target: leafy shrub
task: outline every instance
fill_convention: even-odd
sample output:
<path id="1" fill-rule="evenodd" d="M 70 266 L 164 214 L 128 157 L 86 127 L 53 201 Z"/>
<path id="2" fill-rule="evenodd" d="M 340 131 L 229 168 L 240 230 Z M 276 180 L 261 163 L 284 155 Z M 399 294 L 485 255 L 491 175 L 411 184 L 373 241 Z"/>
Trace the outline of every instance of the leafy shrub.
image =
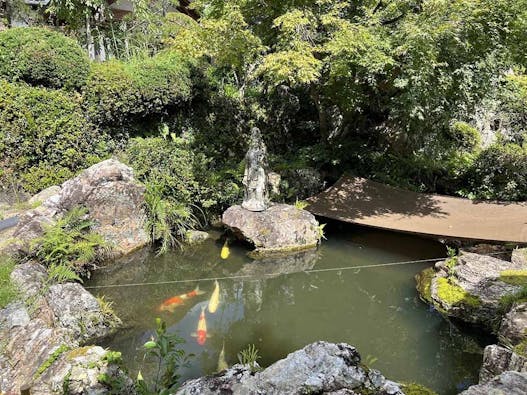
<path id="1" fill-rule="evenodd" d="M 43 236 L 33 242 L 32 254 L 48 268 L 48 276 L 51 281 L 62 282 L 75 280 L 80 281 L 79 274 L 84 275 L 89 274 L 90 265 L 92 265 L 101 258 L 108 248 L 107 244 L 101 236 L 91 231 L 92 221 L 87 218 L 87 209 L 79 207 L 71 210 L 54 225 L 47 228 Z"/>
<path id="2" fill-rule="evenodd" d="M 463 150 L 471 151 L 478 147 L 481 143 L 481 138 L 480 134 L 477 129 L 465 122 L 457 121 L 451 125 L 450 132 L 451 136 L 458 145 L 459 148 Z"/>
<path id="3" fill-rule="evenodd" d="M 89 69 L 89 60 L 83 49 L 73 40 L 58 32 L 43 28 L 31 27 L 33 28 L 12 28 L 0 32 L 0 76 L 12 81 L 24 81 L 32 85 L 53 88 L 80 89 L 85 84 Z"/>
<path id="4" fill-rule="evenodd" d="M 51 185 L 59 183 L 72 176 L 76 172 L 102 159 L 109 151 L 105 138 L 85 118 L 76 96 L 65 92 L 32 87 L 25 84 L 16 84 L 0 81 L 0 150 L 3 154 L 0 160 L 0 169 L 9 169 L 21 182 L 26 190 L 33 193 Z"/>
<path id="5" fill-rule="evenodd" d="M 160 112 L 167 107 L 176 105 L 190 98 L 190 69 L 187 63 L 174 53 L 164 52 L 153 57 L 133 59 L 128 62 L 112 61 L 101 63 L 93 63 L 86 87 L 84 91 L 84 104 L 91 119 L 99 124 L 119 125 L 137 118 Z"/>
<path id="6" fill-rule="evenodd" d="M 473 164 L 467 171 L 465 183 L 476 198 L 488 199 L 511 200 L 523 201 L 527 199 L 527 150 L 523 147 L 514 143 L 503 144 L 498 142 L 484 150 L 478 155 Z"/>

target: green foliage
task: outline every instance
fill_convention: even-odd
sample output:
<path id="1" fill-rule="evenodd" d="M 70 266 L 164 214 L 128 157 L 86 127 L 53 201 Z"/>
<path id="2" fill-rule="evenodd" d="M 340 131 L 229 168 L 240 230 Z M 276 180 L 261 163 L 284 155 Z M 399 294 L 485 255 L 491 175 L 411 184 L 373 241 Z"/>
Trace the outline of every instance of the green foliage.
<path id="1" fill-rule="evenodd" d="M 114 327 L 120 326 L 122 323 L 121 319 L 118 317 L 113 308 L 113 301 L 108 301 L 103 294 L 103 296 L 97 296 L 96 299 L 99 305 L 101 312 L 104 317 L 104 321 L 110 323 L 111 326 Z M 112 362 L 117 363 L 117 361 L 120 357 L 120 353 L 114 352 L 109 351 L 105 356 L 105 360 Z M 111 361 L 107 358 L 111 358 L 113 356 L 117 357 L 115 361 Z"/>
<path id="2" fill-rule="evenodd" d="M 31 254 L 41 262 L 48 267 L 48 276 L 51 281 L 61 282 L 70 281 L 80 281 L 79 274 L 87 275 L 91 266 L 102 257 L 109 248 L 103 237 L 91 231 L 93 223 L 87 217 L 87 209 L 80 206 L 71 210 L 54 224 L 45 229 L 44 235 L 33 242 Z"/>
<path id="3" fill-rule="evenodd" d="M 527 340 L 523 340 L 518 344 L 513 347 L 513 351 L 518 354 L 524 357 L 527 357 Z"/>
<path id="4" fill-rule="evenodd" d="M 35 379 L 37 378 L 43 373 L 56 361 L 60 358 L 60 356 L 70 349 L 70 347 L 64 344 L 61 344 L 38 368 L 35 373 L 34 377 Z"/>
<path id="5" fill-rule="evenodd" d="M 11 281 L 10 276 L 12 272 L 16 265 L 16 262 L 12 259 L 4 255 L 0 255 L 0 309 L 5 307 L 11 302 L 17 298 L 18 292 L 15 286 Z"/>
<path id="6" fill-rule="evenodd" d="M 527 199 L 527 151 L 525 147 L 512 143 L 503 144 L 498 142 L 483 150 L 475 159 L 473 165 L 468 168 L 465 176 L 467 188 L 471 191 L 476 198 L 506 200 L 515 200 L 522 201 Z"/>
<path id="7" fill-rule="evenodd" d="M 309 204 L 307 201 L 299 200 L 297 199 L 294 204 L 295 208 L 300 209 L 298 210 L 303 210 L 310 205 Z"/>
<path id="8" fill-rule="evenodd" d="M 42 86 L 52 88 L 65 88 L 69 90 L 81 88 L 86 82 L 89 68 L 89 64 L 87 56 L 81 47 L 73 40 L 60 33 L 46 28 L 34 27 L 28 27 L 7 29 L 0 33 L 0 78 L 4 78 L 12 82 L 17 81 L 23 81 L 34 86 Z"/>
<path id="9" fill-rule="evenodd" d="M 261 370 L 260 366 L 258 365 L 257 360 L 260 359 L 259 353 L 254 344 L 249 344 L 246 349 L 241 350 L 238 354 L 238 359 L 241 365 L 248 365 L 251 371 L 254 372 Z"/>
<path id="10" fill-rule="evenodd" d="M 164 251 L 178 243 L 178 239 L 183 237 L 187 231 L 199 226 L 202 219 L 206 213 L 212 214 L 222 210 L 237 199 L 240 193 L 240 189 L 234 181 L 239 173 L 219 172 L 214 171 L 210 160 L 198 150 L 193 148 L 190 142 L 182 138 L 175 137 L 165 126 L 161 131 L 165 137 L 135 138 L 130 141 L 123 158 L 135 171 L 136 177 L 145 183 L 147 189 L 145 198 L 148 217 L 147 228 L 153 240 L 161 240 L 161 251 Z"/>
<path id="11" fill-rule="evenodd" d="M 520 303 L 527 302 L 527 286 L 525 286 L 515 294 L 510 294 L 502 296 L 499 301 L 500 311 L 504 314 L 508 312 L 512 307 L 516 303 Z"/>
<path id="12" fill-rule="evenodd" d="M 154 114 L 160 114 L 168 107 L 173 107 L 190 98 L 190 67 L 177 53 L 168 51 L 160 53 L 153 57 L 135 58 L 127 62 L 123 62 L 115 60 L 103 63 L 93 63 L 86 87 L 83 92 L 84 105 L 91 120 L 98 124 L 118 125 Z"/>
<path id="13" fill-rule="evenodd" d="M 454 274 L 454 267 L 457 265 L 458 261 L 458 257 L 455 249 L 450 247 L 447 247 L 447 251 L 448 257 L 445 261 L 445 266 L 448 270 L 448 274 L 451 278 Z"/>
<path id="14" fill-rule="evenodd" d="M 463 289 L 458 285 L 452 282 L 454 281 L 446 278 L 441 277 L 436 280 L 437 282 L 437 294 L 440 299 L 446 303 L 452 306 L 456 306 L 463 305 L 471 307 L 477 307 L 481 304 L 481 300 L 476 296 L 470 294 Z"/>
<path id="15" fill-rule="evenodd" d="M 34 193 L 46 187 L 63 182 L 77 171 L 107 155 L 108 150 L 104 135 L 100 134 L 86 119 L 81 109 L 78 96 L 61 91 L 53 91 L 42 88 L 36 88 L 23 84 L 12 84 L 0 80 L 0 150 L 3 154 L 0 160 L 0 177 L 8 184 L 7 178 L 9 174 L 29 192 Z"/>
<path id="16" fill-rule="evenodd" d="M 168 333 L 165 322 L 157 317 L 155 336 L 149 341 L 144 344 L 145 355 L 145 359 L 155 362 L 157 366 L 157 371 L 151 380 L 144 380 L 140 372 L 136 384 L 137 391 L 141 395 L 149 395 L 153 393 L 161 395 L 166 395 L 175 392 L 180 376 L 178 372 L 180 368 L 188 365 L 188 359 L 193 355 L 186 355 L 184 351 L 178 347 L 185 342 L 175 333 Z"/>
<path id="17" fill-rule="evenodd" d="M 481 143 L 481 137 L 479 132 L 477 129 L 465 122 L 456 121 L 452 124 L 450 129 L 452 138 L 458 145 L 460 149 L 464 150 L 471 151 L 479 147 Z"/>

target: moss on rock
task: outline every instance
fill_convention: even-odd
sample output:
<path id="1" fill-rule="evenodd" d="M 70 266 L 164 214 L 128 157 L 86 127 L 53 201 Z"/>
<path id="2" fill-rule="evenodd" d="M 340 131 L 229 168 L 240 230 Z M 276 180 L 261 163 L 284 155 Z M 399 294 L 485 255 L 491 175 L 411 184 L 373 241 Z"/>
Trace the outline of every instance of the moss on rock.
<path id="1" fill-rule="evenodd" d="M 416 287 L 421 299 L 428 303 L 433 303 L 431 292 L 431 286 L 432 280 L 434 276 L 435 270 L 431 267 L 426 269 L 425 269 L 416 275 L 415 278 L 417 283 Z"/>
<path id="2" fill-rule="evenodd" d="M 477 307 L 481 305 L 481 300 L 476 296 L 472 295 L 459 286 L 453 283 L 447 278 L 440 277 L 436 280 L 437 282 L 437 296 L 443 301 L 448 304 L 452 306 L 460 305 L 464 305 L 473 307 Z"/>
<path id="3" fill-rule="evenodd" d="M 501 272 L 500 271 L 500 275 L 499 279 L 504 282 L 509 284 L 518 285 L 527 285 L 527 270 L 505 270 Z"/>

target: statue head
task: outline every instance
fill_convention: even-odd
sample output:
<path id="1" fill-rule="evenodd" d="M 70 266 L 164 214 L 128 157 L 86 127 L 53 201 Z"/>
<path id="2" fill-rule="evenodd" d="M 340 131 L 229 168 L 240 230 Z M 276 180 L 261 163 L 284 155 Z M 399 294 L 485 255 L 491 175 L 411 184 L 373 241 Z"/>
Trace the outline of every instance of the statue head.
<path id="1" fill-rule="evenodd" d="M 261 132 L 259 128 L 258 127 L 254 127 L 251 129 L 250 146 L 254 147 L 255 146 L 259 146 L 263 141 Z"/>

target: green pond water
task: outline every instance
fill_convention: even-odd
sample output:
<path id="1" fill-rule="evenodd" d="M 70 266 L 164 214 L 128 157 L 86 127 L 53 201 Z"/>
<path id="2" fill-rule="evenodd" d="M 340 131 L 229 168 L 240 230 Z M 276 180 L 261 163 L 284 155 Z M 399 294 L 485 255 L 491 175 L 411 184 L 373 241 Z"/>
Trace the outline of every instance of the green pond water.
<path id="1" fill-rule="evenodd" d="M 419 382 L 432 388 L 440 394 L 454 394 L 476 382 L 485 340 L 477 338 L 474 333 L 460 331 L 419 300 L 415 287 L 414 274 L 432 264 L 424 263 L 345 270 L 335 270 L 304 273 L 311 269 L 333 269 L 446 256 L 444 246 L 436 242 L 412 236 L 333 224 L 329 226 L 327 238 L 316 252 L 303 253 L 287 259 L 272 259 L 254 263 L 247 255 L 244 246 L 231 245 L 231 256 L 226 260 L 220 260 L 221 241 L 212 239 L 201 245 L 159 256 L 145 250 L 116 265 L 97 271 L 87 286 L 168 282 L 164 284 L 92 289 L 93 294 L 102 295 L 112 302 L 114 309 L 123 321 L 125 327 L 103 345 L 122 352 L 132 375 L 140 369 L 146 373 L 151 367 L 145 363 L 141 346 L 152 337 L 155 317 L 160 317 L 187 342 L 182 346 L 186 352 L 194 354 L 189 367 L 181 370 L 182 380 L 216 372 L 219 353 L 224 343 L 227 363 L 237 363 L 237 353 L 253 343 L 261 355 L 260 364 L 265 366 L 314 341 L 346 342 L 358 348 L 365 362 L 393 380 Z M 194 337 L 202 307 L 207 305 L 215 284 L 209 278 L 239 277 L 219 280 L 221 301 L 215 314 L 205 311 L 209 337 L 204 345 L 199 345 Z M 193 290 L 197 286 L 206 293 L 187 300 L 172 312 L 159 312 L 158 308 L 164 300 Z M 170 283 L 170 281 L 191 280 L 187 282 Z"/>

